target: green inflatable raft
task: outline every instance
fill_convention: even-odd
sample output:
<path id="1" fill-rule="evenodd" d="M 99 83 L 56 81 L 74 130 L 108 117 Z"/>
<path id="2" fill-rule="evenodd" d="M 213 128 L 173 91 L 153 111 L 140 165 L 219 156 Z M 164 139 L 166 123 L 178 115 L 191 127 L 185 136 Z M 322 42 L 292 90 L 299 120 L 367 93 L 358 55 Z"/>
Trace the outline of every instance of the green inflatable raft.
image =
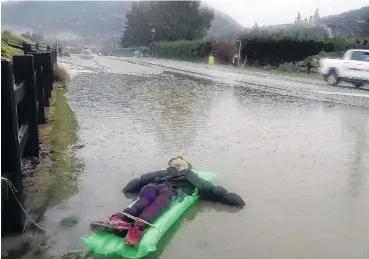
<path id="1" fill-rule="evenodd" d="M 196 190 L 192 195 L 185 196 L 183 200 L 173 203 L 154 223 L 155 227 L 151 227 L 146 230 L 142 238 L 138 247 L 133 247 L 125 245 L 122 238 L 111 234 L 96 232 L 86 237 L 81 238 L 87 248 L 91 250 L 93 253 L 103 255 L 117 255 L 125 258 L 134 259 L 143 257 L 149 253 L 157 250 L 157 244 L 161 238 L 179 217 L 193 204 L 197 201 L 199 197 Z M 216 177 L 216 173 L 195 171 L 199 176 L 205 180 L 211 181 Z"/>

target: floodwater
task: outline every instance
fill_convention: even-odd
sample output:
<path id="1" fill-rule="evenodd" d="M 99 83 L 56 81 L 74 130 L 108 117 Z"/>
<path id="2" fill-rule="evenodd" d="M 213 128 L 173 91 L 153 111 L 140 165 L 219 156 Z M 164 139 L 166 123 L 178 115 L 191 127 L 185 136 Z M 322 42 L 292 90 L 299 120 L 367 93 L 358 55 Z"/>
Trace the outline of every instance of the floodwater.
<path id="1" fill-rule="evenodd" d="M 267 258 L 286 259 L 308 258 L 361 259 L 369 258 L 369 109 L 315 101 L 268 93 L 245 87 L 234 87 L 214 82 L 196 80 L 163 72 L 161 69 L 130 64 L 119 61 L 121 65 L 121 73 L 107 72 L 84 73 L 74 76 L 69 92 L 69 101 L 79 124 L 79 140 L 83 146 L 77 154 L 85 165 L 83 174 L 79 178 L 79 192 L 59 205 L 49 209 L 45 216 L 45 228 L 53 230 L 49 237 L 50 255 L 57 255 L 83 248 L 79 238 L 89 233 L 88 223 L 92 220 L 104 219 L 128 205 L 131 201 L 122 194 L 122 188 L 132 179 L 148 172 L 165 167 L 172 156 L 182 155 L 198 169 L 220 173 L 215 183 L 241 195 L 247 204 L 242 211 L 219 204 L 200 202 L 185 215 L 166 238 L 155 257 L 166 259 L 211 258 L 263 259 Z M 61 221 L 70 217 L 78 218 L 77 224 L 71 227 L 63 227 Z"/>

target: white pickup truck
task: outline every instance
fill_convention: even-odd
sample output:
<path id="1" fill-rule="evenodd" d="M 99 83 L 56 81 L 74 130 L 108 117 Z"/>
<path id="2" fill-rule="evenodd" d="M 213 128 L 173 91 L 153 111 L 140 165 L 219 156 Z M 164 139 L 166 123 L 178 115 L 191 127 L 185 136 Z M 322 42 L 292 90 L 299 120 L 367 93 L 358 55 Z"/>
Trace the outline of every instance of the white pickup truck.
<path id="1" fill-rule="evenodd" d="M 323 75 L 325 80 L 329 85 L 333 86 L 337 84 L 341 81 L 350 82 L 356 87 L 360 87 L 365 84 L 369 83 L 369 50 L 361 49 L 353 49 L 345 52 L 343 59 L 320 59 L 319 73 Z"/>

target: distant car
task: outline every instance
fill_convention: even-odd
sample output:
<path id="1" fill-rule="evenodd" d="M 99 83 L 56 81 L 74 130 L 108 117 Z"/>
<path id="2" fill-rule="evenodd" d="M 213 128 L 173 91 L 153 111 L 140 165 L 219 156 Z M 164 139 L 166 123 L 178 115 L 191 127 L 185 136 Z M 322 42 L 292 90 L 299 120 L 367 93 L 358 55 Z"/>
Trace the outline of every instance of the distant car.
<path id="1" fill-rule="evenodd" d="M 134 56 L 138 58 L 142 58 L 143 56 L 142 52 L 138 50 L 135 50 L 134 55 Z"/>
<path id="2" fill-rule="evenodd" d="M 234 54 L 233 59 L 232 57 L 232 61 L 233 65 L 237 65 L 238 64 L 239 56 L 238 54 Z"/>
<path id="3" fill-rule="evenodd" d="M 81 58 L 84 59 L 93 59 L 93 57 L 91 53 L 89 53 L 91 52 L 87 50 L 83 50 L 81 54 Z"/>
<path id="4" fill-rule="evenodd" d="M 62 51 L 60 55 L 62 57 L 70 57 L 70 53 L 66 51 Z"/>
<path id="5" fill-rule="evenodd" d="M 320 59 L 319 73 L 322 74 L 327 84 L 332 86 L 337 85 L 341 81 L 352 83 L 356 87 L 360 87 L 364 85 L 369 83 L 369 50 L 361 49 L 352 49 L 345 52 L 343 59 Z"/>

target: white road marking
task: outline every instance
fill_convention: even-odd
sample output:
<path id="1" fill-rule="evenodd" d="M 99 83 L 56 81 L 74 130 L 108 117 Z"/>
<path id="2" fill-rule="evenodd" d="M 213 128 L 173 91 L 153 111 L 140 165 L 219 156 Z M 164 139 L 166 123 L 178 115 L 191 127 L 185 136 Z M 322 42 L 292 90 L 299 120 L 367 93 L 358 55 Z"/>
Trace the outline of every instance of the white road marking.
<path id="1" fill-rule="evenodd" d="M 310 90 L 308 91 L 319 93 L 325 94 L 338 95 L 350 96 L 361 97 L 369 98 L 369 95 L 367 94 L 362 94 L 348 93 L 338 92 L 322 91 Z"/>

